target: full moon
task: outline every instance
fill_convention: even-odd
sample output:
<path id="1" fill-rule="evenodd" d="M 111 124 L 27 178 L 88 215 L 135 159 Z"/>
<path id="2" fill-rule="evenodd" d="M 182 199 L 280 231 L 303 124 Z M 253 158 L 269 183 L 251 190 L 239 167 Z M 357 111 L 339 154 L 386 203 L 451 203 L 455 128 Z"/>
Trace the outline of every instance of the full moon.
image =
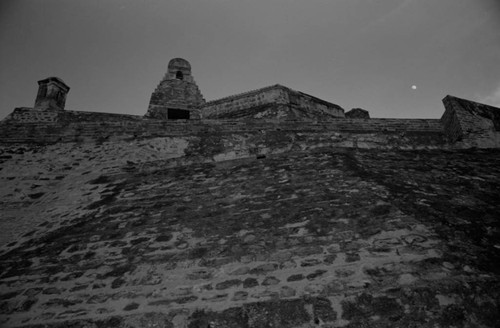
<path id="1" fill-rule="evenodd" d="M 412 85 L 411 87 L 414 91 L 415 89 L 416 91 L 417 87 L 416 85 Z"/>

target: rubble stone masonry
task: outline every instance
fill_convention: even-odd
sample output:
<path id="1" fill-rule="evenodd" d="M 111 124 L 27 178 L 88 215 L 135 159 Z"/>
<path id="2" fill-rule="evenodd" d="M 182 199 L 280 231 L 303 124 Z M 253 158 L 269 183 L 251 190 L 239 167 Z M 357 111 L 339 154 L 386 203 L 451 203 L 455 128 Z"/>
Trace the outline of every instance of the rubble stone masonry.
<path id="1" fill-rule="evenodd" d="M 21 144 L 1 145 L 0 195 L 2 200 L 0 272 L 0 325 L 4 327 L 325 327 L 495 327 L 499 319 L 500 291 L 498 237 L 500 166 L 498 150 L 360 150 L 323 146 L 285 151 L 235 159 L 218 157 L 203 160 L 206 147 L 222 147 L 215 135 L 192 143 L 165 137 L 96 143 L 63 143 L 41 146 Z M 279 148 L 287 143 L 277 134 L 274 143 Z"/>

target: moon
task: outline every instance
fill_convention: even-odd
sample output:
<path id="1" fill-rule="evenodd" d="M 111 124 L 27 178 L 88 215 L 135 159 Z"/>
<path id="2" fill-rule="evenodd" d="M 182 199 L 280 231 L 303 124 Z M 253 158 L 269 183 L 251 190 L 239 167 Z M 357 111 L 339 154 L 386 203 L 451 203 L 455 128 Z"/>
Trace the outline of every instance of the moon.
<path id="1" fill-rule="evenodd" d="M 416 85 L 413 85 L 412 84 L 411 89 L 416 90 L 417 88 L 417 86 Z"/>

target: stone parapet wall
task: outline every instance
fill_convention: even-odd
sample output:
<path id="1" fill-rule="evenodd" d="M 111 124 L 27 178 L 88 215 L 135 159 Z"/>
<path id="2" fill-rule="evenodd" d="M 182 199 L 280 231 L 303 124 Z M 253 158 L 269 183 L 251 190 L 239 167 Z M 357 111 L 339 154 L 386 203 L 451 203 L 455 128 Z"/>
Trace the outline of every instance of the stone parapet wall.
<path id="1" fill-rule="evenodd" d="M 144 139 L 162 137 L 183 137 L 188 143 L 203 140 L 204 146 L 199 148 L 199 152 L 207 152 L 209 158 L 242 158 L 262 153 L 287 151 L 291 149 L 302 149 L 323 146 L 355 148 L 401 148 L 405 149 L 448 148 L 439 120 L 398 120 L 394 119 L 350 120 L 340 119 L 334 121 L 318 123 L 308 122 L 216 121 L 179 121 L 173 122 L 154 120 L 67 123 L 63 122 L 40 124 L 0 124 L 0 138 L 5 143 L 34 143 L 47 144 L 61 142 L 100 142 L 116 140 Z"/>
<path id="2" fill-rule="evenodd" d="M 202 114 L 202 118 L 208 119 L 213 118 L 222 117 L 233 112 L 237 112 L 244 109 L 261 106 L 265 104 L 288 104 L 288 95 L 282 87 L 278 85 L 272 86 L 239 94 L 208 102 L 204 105 L 201 111 Z"/>
<path id="3" fill-rule="evenodd" d="M 323 100 L 307 94 L 300 92 L 294 91 L 289 89 L 289 95 L 290 103 L 292 108 L 299 108 L 306 111 L 309 115 L 307 116 L 310 118 L 318 117 L 319 118 L 325 117 L 326 119 L 335 117 L 339 117 L 341 118 L 345 117 L 344 110 L 340 106 L 327 102 Z"/>
<path id="4" fill-rule="evenodd" d="M 447 96 L 443 100 L 446 109 L 441 119 L 443 125 L 446 133 L 450 141 L 458 143 L 456 145 L 466 148 L 474 147 L 483 148 L 496 148 L 500 147 L 500 109 L 498 108 L 451 96 Z"/>
<path id="5" fill-rule="evenodd" d="M 131 121 L 139 121 L 143 119 L 142 116 L 134 115 L 110 113 L 79 111 L 47 110 L 41 110 L 25 107 L 17 108 L 2 121 L 7 124 L 39 123 L 44 124 L 42 123 L 59 122 L 76 122 L 74 123 L 83 122 L 108 122 Z"/>
<path id="6" fill-rule="evenodd" d="M 339 117 L 344 117 L 344 110 L 339 106 L 301 92 L 295 91 L 280 85 L 276 85 L 216 100 L 206 103 L 201 111 L 203 119 L 232 119 L 244 117 L 259 119 L 282 119 L 286 120 L 303 119 L 313 119 L 326 120 Z"/>
<path id="7" fill-rule="evenodd" d="M 61 110 L 36 110 L 32 108 L 23 107 L 21 108 L 17 108 L 10 114 L 4 120 L 11 121 L 15 121 L 21 123 L 55 122 L 58 121 Z"/>
<path id="8" fill-rule="evenodd" d="M 223 103 L 226 103 L 233 100 L 262 93 L 271 90 L 280 88 L 284 88 L 284 87 L 278 84 L 266 87 L 252 90 L 235 94 L 221 98 L 213 100 L 206 102 L 205 106 L 211 106 Z"/>
<path id="9" fill-rule="evenodd" d="M 77 132 L 87 132 L 89 137 L 93 134 L 124 135 L 132 135 L 140 133 L 144 136 L 190 135 L 199 133 L 252 132 L 256 132 L 264 130 L 285 131 L 298 131 L 348 132 L 365 133 L 391 133 L 414 132 L 443 134 L 443 129 L 439 120 L 425 119 L 371 119 L 367 120 L 357 119 L 339 119 L 326 122 L 276 121 L 228 121 L 206 120 L 201 121 L 179 120 L 171 122 L 157 120 L 137 119 L 133 115 L 122 120 L 108 121 L 87 121 L 73 122 L 69 121 L 49 122 L 44 124 L 32 123 L 20 123 L 0 122 L 0 133 L 3 138 L 4 142 L 8 142 L 11 132 L 18 131 L 17 136 L 12 136 L 20 139 L 24 137 L 28 143 L 31 139 L 24 131 L 31 131 L 37 135 L 38 140 L 43 141 L 43 133 L 47 127 L 54 129 L 54 133 L 62 136 L 69 135 L 78 136 Z"/>
<path id="10" fill-rule="evenodd" d="M 69 122 L 116 122 L 125 121 L 136 122 L 142 120 L 142 116 L 126 114 L 108 113 L 95 112 L 77 111 L 65 111 L 60 113 L 59 118 L 60 121 Z"/>

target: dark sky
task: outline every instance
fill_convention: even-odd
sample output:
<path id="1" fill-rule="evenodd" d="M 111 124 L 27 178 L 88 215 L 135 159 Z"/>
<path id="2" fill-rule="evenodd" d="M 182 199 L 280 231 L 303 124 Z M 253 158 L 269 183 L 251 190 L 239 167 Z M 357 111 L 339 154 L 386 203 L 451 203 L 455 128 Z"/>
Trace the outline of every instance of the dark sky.
<path id="1" fill-rule="evenodd" d="M 346 110 L 356 107 L 368 109 L 373 117 L 439 118 L 444 110 L 440 100 L 448 94 L 500 106 L 500 0 L 199 0 L 87 0 L 83 1 L 23 0 L 1 0 L 0 5 L 0 119 L 17 107 L 33 105 L 37 89 L 36 81 L 49 76 L 59 76 L 71 87 L 67 102 L 67 109 L 144 115 L 151 93 L 166 72 L 168 60 L 180 56 L 191 62 L 194 77 L 206 101 L 278 83 L 340 105 Z"/>

